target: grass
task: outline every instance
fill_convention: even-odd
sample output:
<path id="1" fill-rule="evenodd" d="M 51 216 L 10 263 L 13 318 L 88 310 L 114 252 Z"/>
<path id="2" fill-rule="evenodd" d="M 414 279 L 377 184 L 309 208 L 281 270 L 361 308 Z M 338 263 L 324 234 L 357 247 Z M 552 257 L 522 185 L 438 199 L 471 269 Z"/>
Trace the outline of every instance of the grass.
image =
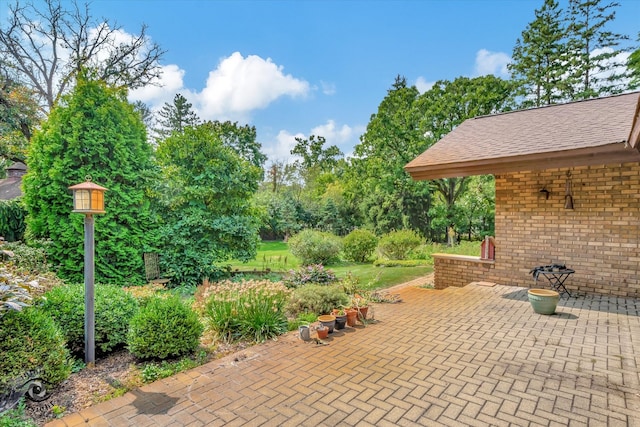
<path id="1" fill-rule="evenodd" d="M 433 270 L 432 261 L 430 255 L 437 252 L 467 255 L 479 255 L 480 247 L 480 242 L 464 242 L 451 248 L 438 244 L 431 244 L 425 245 L 418 250 L 418 257 L 424 259 L 424 265 L 413 267 L 377 267 L 369 263 L 358 263 L 342 262 L 326 266 L 335 272 L 338 277 L 345 277 L 349 272 L 359 279 L 363 290 L 372 290 L 386 288 L 399 284 L 430 274 Z M 264 270 L 268 268 L 274 271 L 286 271 L 300 267 L 300 261 L 289 252 L 287 243 L 279 241 L 264 241 L 259 244 L 256 259 L 245 263 L 239 261 L 232 263 L 232 269 L 241 271 Z"/>

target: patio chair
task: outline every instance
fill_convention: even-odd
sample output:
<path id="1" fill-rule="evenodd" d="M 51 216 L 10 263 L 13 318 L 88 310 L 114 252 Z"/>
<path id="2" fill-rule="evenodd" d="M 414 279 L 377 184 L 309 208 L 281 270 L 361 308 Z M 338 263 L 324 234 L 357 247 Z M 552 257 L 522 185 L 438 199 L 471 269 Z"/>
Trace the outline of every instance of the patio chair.
<path id="1" fill-rule="evenodd" d="M 144 260 L 146 279 L 149 283 L 156 283 L 164 285 L 171 281 L 169 278 L 165 278 L 161 275 L 159 265 L 159 257 L 157 253 L 144 253 Z"/>

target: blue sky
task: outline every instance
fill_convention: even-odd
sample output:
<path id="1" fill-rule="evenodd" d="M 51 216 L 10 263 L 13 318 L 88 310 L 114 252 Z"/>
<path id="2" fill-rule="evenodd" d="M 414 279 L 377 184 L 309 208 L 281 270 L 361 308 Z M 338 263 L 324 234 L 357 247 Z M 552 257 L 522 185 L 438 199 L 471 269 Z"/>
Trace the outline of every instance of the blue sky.
<path id="1" fill-rule="evenodd" d="M 167 52 L 162 60 L 164 88 L 148 88 L 132 92 L 130 98 L 142 100 L 157 108 L 180 92 L 192 102 L 201 118 L 238 121 L 256 126 L 259 140 L 271 160 L 289 160 L 295 136 L 322 135 L 349 154 L 398 73 L 423 90 L 432 82 L 464 76 L 472 77 L 491 73 L 506 78 L 505 67 L 517 38 L 534 17 L 534 10 L 542 5 L 542 0 L 518 0 L 310 1 L 116 0 L 94 0 L 90 7 L 92 15 L 115 21 L 128 33 L 137 33 L 142 23 L 148 26 L 148 35 Z M 640 30 L 640 0 L 620 0 L 616 18 L 609 29 L 635 38 Z"/>

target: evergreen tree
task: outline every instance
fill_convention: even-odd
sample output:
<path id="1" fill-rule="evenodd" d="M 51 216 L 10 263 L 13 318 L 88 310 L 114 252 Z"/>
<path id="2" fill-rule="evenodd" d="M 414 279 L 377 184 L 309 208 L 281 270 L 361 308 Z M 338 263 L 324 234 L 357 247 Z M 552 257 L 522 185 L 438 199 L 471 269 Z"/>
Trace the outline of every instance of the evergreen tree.
<path id="1" fill-rule="evenodd" d="M 627 49 L 620 48 L 621 41 L 629 40 L 628 36 L 614 33 L 607 29 L 607 24 L 615 19 L 615 8 L 620 5 L 614 1 L 603 5 L 601 0 L 569 0 L 568 18 L 570 21 L 568 46 L 571 52 L 571 71 L 568 81 L 571 86 L 570 97 L 574 100 L 603 96 L 622 92 L 628 88 L 628 75 L 625 63 L 619 59 L 621 54 Z"/>
<path id="2" fill-rule="evenodd" d="M 163 139 L 171 135 L 172 132 L 183 132 L 186 127 L 199 125 L 200 120 L 192 108 L 192 104 L 188 102 L 184 96 L 178 93 L 174 98 L 173 103 L 165 103 L 161 110 L 157 113 L 158 117 L 157 122 L 159 126 L 155 131 L 158 139 Z"/>
<path id="3" fill-rule="evenodd" d="M 556 0 L 545 0 L 543 6 L 535 12 L 535 20 L 528 24 L 521 36 L 516 42 L 512 55 L 513 61 L 508 65 L 512 79 L 519 84 L 519 95 L 523 97 L 522 107 L 538 107 L 564 101 L 566 89 L 563 84 L 564 79 L 569 71 L 569 61 L 566 40 L 567 31 L 563 23 L 562 13 Z"/>
<path id="4" fill-rule="evenodd" d="M 629 69 L 631 81 L 630 84 L 630 89 L 636 89 L 640 87 L 640 48 L 638 48 L 633 52 L 632 52 L 628 59 L 627 68 Z M 637 41 L 640 42 L 640 33 L 639 31 Z"/>
<path id="5" fill-rule="evenodd" d="M 51 239 L 49 257 L 61 277 L 72 282 L 81 282 L 83 278 L 83 216 L 72 212 L 72 194 L 68 187 L 84 181 L 87 176 L 109 190 L 105 196 L 106 214 L 96 215 L 95 236 L 95 276 L 97 282 L 140 283 L 144 281 L 143 251 L 154 244 L 155 232 L 146 193 L 154 177 L 155 169 L 151 160 L 151 148 L 146 142 L 145 129 L 139 115 L 126 100 L 126 90 L 109 88 L 104 82 L 92 81 L 81 75 L 74 90 L 54 108 L 40 130 L 34 134 L 27 160 L 28 172 L 23 179 L 24 198 L 29 214 L 27 221 L 28 229 L 33 237 Z"/>

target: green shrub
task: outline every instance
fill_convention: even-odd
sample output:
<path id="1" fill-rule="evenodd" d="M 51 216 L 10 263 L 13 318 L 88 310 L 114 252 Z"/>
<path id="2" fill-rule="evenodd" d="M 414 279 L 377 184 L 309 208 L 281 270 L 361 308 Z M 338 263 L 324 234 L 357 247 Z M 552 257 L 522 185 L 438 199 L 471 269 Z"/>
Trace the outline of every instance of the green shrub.
<path id="1" fill-rule="evenodd" d="M 20 284 L 7 282 L 9 283 L 0 283 L 0 318 L 9 310 L 19 311 L 23 308 L 31 305 L 32 298 L 29 291 L 29 287 L 25 284 L 21 283 Z"/>
<path id="2" fill-rule="evenodd" d="M 2 249 L 11 251 L 14 255 L 9 259 L 14 265 L 22 270 L 28 271 L 36 274 L 40 274 L 48 272 L 50 268 L 46 254 L 46 246 L 50 244 L 50 241 L 38 240 L 36 245 L 26 245 L 25 243 L 17 241 L 18 242 L 7 243 L 1 247 Z"/>
<path id="3" fill-rule="evenodd" d="M 12 382 L 19 378 L 29 379 L 31 375 L 37 376 L 53 384 L 58 384 L 69 376 L 71 371 L 69 360 L 69 353 L 64 344 L 63 334 L 50 316 L 36 307 L 28 307 L 21 311 L 11 311 L 0 319 L 0 352 L 1 356 L 0 365 L 0 390 L 5 390 L 13 386 Z"/>
<path id="4" fill-rule="evenodd" d="M 287 307 L 287 312 L 294 316 L 298 316 L 301 313 L 314 313 L 318 315 L 330 313 L 332 309 L 347 305 L 350 299 L 346 293 L 338 286 L 327 286 L 310 284 L 301 287 L 294 290 Z"/>
<path id="5" fill-rule="evenodd" d="M 285 305 L 288 300 L 290 291 L 281 283 L 264 280 L 254 280 L 238 283 L 227 281 L 205 284 L 206 288 L 199 291 L 196 300 L 205 302 L 202 310 L 208 326 L 222 338 L 227 340 L 248 339 L 259 342 L 275 337 L 287 331 L 287 319 L 284 313 Z"/>
<path id="6" fill-rule="evenodd" d="M 356 262 L 366 262 L 375 249 L 378 243 L 378 238 L 370 231 L 362 229 L 355 229 L 343 239 L 343 253 L 346 260 Z"/>
<path id="7" fill-rule="evenodd" d="M 23 238 L 26 226 L 25 221 L 27 212 L 22 202 L 21 198 L 10 200 L 0 200 L 0 236 L 2 236 L 9 242 L 20 240 Z"/>
<path id="8" fill-rule="evenodd" d="M 97 284 L 95 288 L 95 341 L 96 351 L 103 354 L 108 353 L 127 342 L 127 334 L 130 320 L 136 313 L 138 309 L 138 302 L 134 297 L 118 286 Z M 73 354 L 80 354 L 84 352 L 84 286 L 79 284 L 56 287 L 46 293 L 43 303 L 43 307 L 54 319 L 61 328 L 67 341 L 67 345 Z"/>
<path id="9" fill-rule="evenodd" d="M 411 250 L 415 248 L 421 244 L 422 240 L 415 231 L 407 229 L 402 230 L 393 231 L 382 236 L 378 244 L 377 249 L 381 256 L 393 260 L 403 260 Z"/>
<path id="10" fill-rule="evenodd" d="M 283 283 L 289 288 L 295 288 L 312 283 L 325 285 L 336 282 L 337 279 L 333 271 L 326 269 L 321 265 L 310 265 L 298 268 L 297 270 L 291 270 L 288 275 L 284 278 Z"/>
<path id="11" fill-rule="evenodd" d="M 181 356 L 191 353 L 198 348 L 200 337 L 203 331 L 203 327 L 196 313 L 182 302 L 180 298 L 172 295 L 167 298 L 154 297 L 135 315 L 131 321 L 127 342 L 130 350 L 137 357 L 147 359 L 151 358 L 162 359 Z"/>
<path id="12" fill-rule="evenodd" d="M 38 427 L 36 423 L 25 415 L 26 406 L 23 397 L 16 407 L 10 410 L 5 411 L 0 414 L 0 427 Z"/>
<path id="13" fill-rule="evenodd" d="M 319 264 L 326 265 L 338 260 L 339 254 L 342 248 L 342 243 L 340 238 L 330 233 L 306 229 L 291 237 L 288 242 L 290 252 L 301 261 L 302 265 Z"/>

